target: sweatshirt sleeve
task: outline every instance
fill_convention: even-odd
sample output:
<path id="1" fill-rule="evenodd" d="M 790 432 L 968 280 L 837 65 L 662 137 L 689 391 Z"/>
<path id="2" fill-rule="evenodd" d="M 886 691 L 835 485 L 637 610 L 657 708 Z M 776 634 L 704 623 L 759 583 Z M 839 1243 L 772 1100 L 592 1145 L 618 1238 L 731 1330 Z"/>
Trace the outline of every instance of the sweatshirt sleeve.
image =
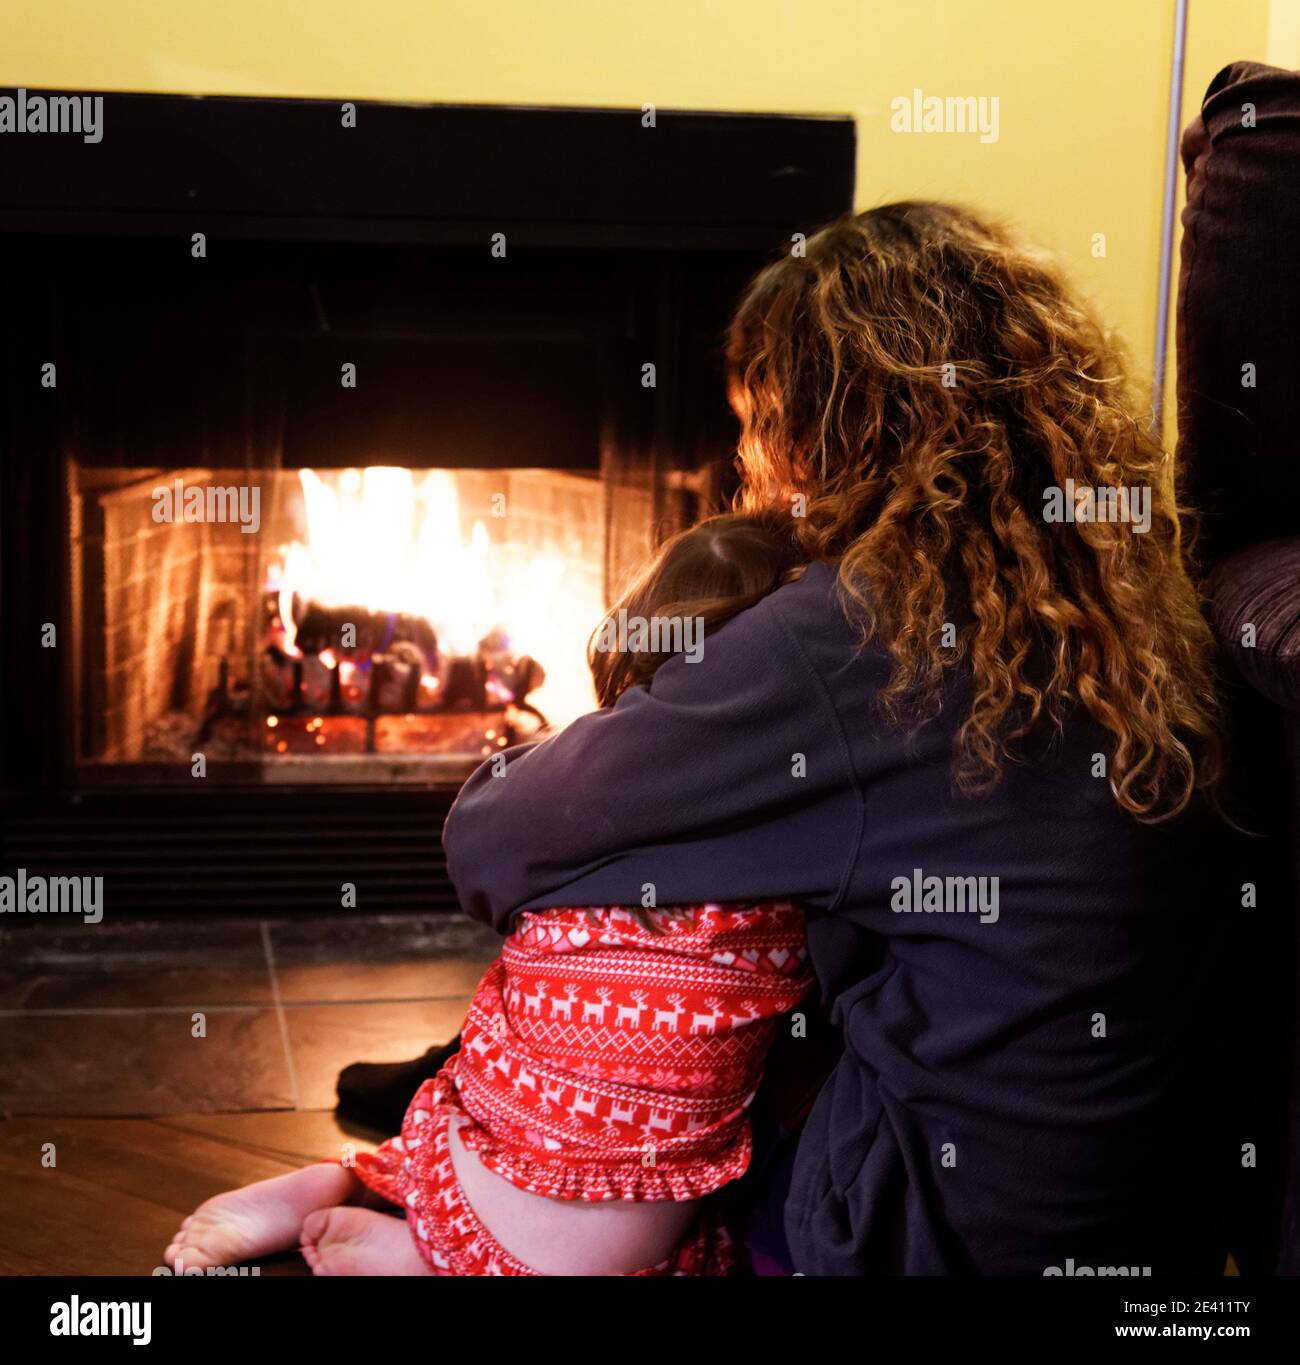
<path id="1" fill-rule="evenodd" d="M 463 788 L 446 821 L 443 837 L 449 871 L 465 911 L 506 933 L 518 911 L 565 905 L 658 905 L 790 895 L 829 907 L 840 893 L 855 852 L 861 809 L 847 744 L 824 685 L 767 599 L 707 637 L 696 663 L 680 655 L 661 666 L 650 685 L 629 689 L 614 706 L 583 716 L 549 740 L 512 748 L 481 765 Z"/>

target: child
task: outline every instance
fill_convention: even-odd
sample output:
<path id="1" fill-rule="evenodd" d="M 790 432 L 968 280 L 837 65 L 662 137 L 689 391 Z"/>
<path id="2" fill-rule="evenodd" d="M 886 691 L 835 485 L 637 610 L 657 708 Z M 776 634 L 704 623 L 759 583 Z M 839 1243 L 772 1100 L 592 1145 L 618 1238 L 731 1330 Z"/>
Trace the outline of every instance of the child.
<path id="1" fill-rule="evenodd" d="M 229 1265 L 299 1245 L 315 1274 L 636 1274 L 713 1275 L 736 1269 L 736 1254 L 716 1210 L 698 1201 L 744 1173 L 752 1150 L 747 1113 L 780 1018 L 799 1003 L 811 986 L 801 913 L 790 904 L 559 908 L 523 914 L 475 992 L 458 1051 L 414 1096 L 399 1135 L 347 1168 L 326 1163 L 211 1199 L 185 1221 L 164 1257 L 175 1268 Z M 589 655 L 598 701 L 607 708 L 679 651 L 689 660 L 705 635 L 801 572 L 795 546 L 774 524 L 732 514 L 712 518 L 668 541 L 591 639 Z M 374 1211 L 387 1205 L 405 1212 L 405 1223 Z"/>

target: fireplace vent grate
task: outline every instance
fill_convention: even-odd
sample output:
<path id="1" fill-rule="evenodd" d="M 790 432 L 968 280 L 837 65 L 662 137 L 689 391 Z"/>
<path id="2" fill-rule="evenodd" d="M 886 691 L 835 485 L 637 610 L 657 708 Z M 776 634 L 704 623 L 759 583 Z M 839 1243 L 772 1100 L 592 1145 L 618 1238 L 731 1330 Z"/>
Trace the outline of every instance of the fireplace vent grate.
<path id="1" fill-rule="evenodd" d="M 2 871 L 11 875 L 18 868 L 44 876 L 103 876 L 105 915 L 244 911 L 254 913 L 327 912 L 342 908 L 344 883 L 355 886 L 358 911 L 456 911 L 457 903 L 441 849 L 440 830 L 454 794 L 440 791 L 405 793 L 399 801 L 373 792 L 344 794 L 305 793 L 301 801 L 285 801 L 276 808 L 255 792 L 238 798 L 227 792 L 192 804 L 171 799 L 148 813 L 126 812 L 109 796 L 3 813 Z"/>

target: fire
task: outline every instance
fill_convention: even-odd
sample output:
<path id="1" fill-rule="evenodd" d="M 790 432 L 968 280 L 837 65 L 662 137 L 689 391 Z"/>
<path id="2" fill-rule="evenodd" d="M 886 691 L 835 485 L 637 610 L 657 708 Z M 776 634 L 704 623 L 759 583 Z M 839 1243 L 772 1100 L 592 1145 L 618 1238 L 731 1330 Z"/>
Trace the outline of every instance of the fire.
<path id="1" fill-rule="evenodd" d="M 586 638 L 602 608 L 599 602 L 587 602 L 582 591 L 566 592 L 565 562 L 559 555 L 538 553 L 521 556 L 502 539 L 493 539 L 484 520 L 475 520 L 465 534 L 455 472 L 376 466 L 321 474 L 308 468 L 298 471 L 306 516 L 301 538 L 280 546 L 280 562 L 272 567 L 269 587 L 278 591 L 284 650 L 299 655 L 293 604 L 311 601 L 327 607 L 352 607 L 424 618 L 435 628 L 440 654 L 472 657 L 490 633 L 503 633 L 515 654 L 536 658 L 546 671 L 546 681 L 529 697 L 553 723 L 562 724 L 594 706 L 584 653 Z"/>

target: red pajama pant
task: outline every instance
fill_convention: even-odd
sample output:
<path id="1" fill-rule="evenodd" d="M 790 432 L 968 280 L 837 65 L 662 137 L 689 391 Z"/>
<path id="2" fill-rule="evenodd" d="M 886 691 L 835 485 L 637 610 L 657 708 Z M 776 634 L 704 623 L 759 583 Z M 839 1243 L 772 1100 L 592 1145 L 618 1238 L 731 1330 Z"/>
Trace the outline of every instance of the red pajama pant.
<path id="1" fill-rule="evenodd" d="M 524 915 L 479 984 L 462 1031 L 462 1048 L 411 1102 L 400 1135 L 358 1159 L 357 1172 L 368 1186 L 404 1210 L 417 1247 L 434 1273 L 457 1275 L 533 1275 L 483 1227 L 458 1187 L 448 1146 L 448 1129 L 457 1120 L 461 1141 L 489 1168 L 521 1189 L 550 1198 L 587 1201 L 699 1200 L 745 1172 L 752 1148 L 747 1114 L 779 1019 L 795 1007 L 811 988 L 802 914 L 788 903 L 678 907 L 644 911 L 615 908 L 558 909 Z M 692 1229 L 667 1259 L 636 1274 L 710 1275 L 730 1273 L 737 1261 L 732 1244 L 717 1214 L 705 1203 Z"/>

